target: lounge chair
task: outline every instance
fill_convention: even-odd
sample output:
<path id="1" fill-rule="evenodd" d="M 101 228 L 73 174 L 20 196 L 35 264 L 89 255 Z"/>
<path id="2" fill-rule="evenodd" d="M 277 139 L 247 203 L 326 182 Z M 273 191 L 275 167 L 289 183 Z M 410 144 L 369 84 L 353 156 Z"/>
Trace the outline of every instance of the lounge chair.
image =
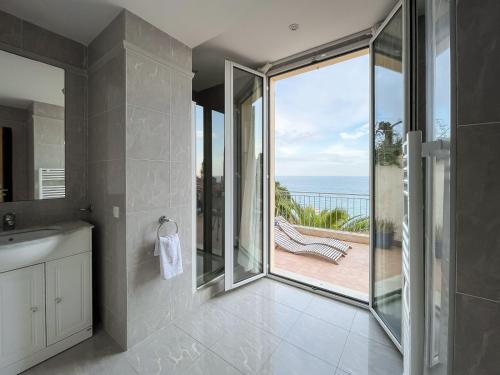
<path id="1" fill-rule="evenodd" d="M 281 248 L 285 250 L 294 254 L 298 254 L 307 255 L 307 254 L 314 255 L 321 257 L 333 262 L 333 263 L 338 264 L 340 259 L 343 255 L 341 252 L 329 246 L 322 244 L 314 244 L 302 245 L 294 241 L 287 236 L 279 227 L 275 227 L 275 243 Z"/>
<path id="2" fill-rule="evenodd" d="M 284 232 L 294 241 L 300 244 L 304 245 L 317 244 L 326 245 L 331 247 L 341 252 L 345 255 L 347 254 L 347 250 L 352 247 L 342 241 L 336 239 L 330 238 L 309 237 L 302 234 L 295 228 L 286 220 L 283 217 L 279 216 L 275 218 L 275 224 Z"/>

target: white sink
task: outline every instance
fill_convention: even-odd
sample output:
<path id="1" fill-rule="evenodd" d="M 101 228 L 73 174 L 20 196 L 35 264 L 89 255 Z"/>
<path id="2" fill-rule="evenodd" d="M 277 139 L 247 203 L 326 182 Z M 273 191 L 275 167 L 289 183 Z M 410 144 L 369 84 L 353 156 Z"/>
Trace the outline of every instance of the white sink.
<path id="1" fill-rule="evenodd" d="M 83 234 L 80 229 L 93 227 L 89 223 L 81 222 L 68 222 L 56 226 L 27 228 L 28 229 L 0 232 L 0 272 L 8 271 L 13 269 L 35 264 L 41 263 L 65 256 L 73 255 L 91 248 L 86 238 L 91 236 Z"/>
<path id="2" fill-rule="evenodd" d="M 4 245 L 36 240 L 39 239 L 55 235 L 56 233 L 62 229 L 59 227 L 49 227 L 45 228 L 40 228 L 28 229 L 24 230 L 12 231 L 0 232 L 0 246 Z"/>

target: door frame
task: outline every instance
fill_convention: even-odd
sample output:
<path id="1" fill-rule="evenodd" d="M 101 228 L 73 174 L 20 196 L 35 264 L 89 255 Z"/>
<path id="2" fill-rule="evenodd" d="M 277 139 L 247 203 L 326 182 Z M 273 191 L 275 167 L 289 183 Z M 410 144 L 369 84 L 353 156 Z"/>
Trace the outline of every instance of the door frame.
<path id="1" fill-rule="evenodd" d="M 225 281 L 225 290 L 227 291 L 244 285 L 266 276 L 268 272 L 269 246 L 269 213 L 269 183 L 268 154 L 269 150 L 268 145 L 268 116 L 267 112 L 268 104 L 268 79 L 265 74 L 229 60 L 225 60 L 225 138 L 224 142 L 225 146 L 224 168 L 225 188 L 225 205 L 224 209 L 225 227 L 225 271 L 224 275 Z M 263 160 L 262 189 L 263 193 L 262 212 L 262 239 L 263 255 L 262 273 L 256 275 L 238 282 L 234 282 L 234 203 L 234 143 L 233 138 L 234 134 L 233 129 L 234 120 L 233 115 L 234 111 L 233 104 L 233 75 L 234 67 L 262 78 L 263 86 L 262 109 L 263 113 L 262 122 L 262 146 Z"/>
<path id="2" fill-rule="evenodd" d="M 405 135 L 411 128 L 411 120 L 410 91 L 411 87 L 410 64 L 409 53 L 411 49 L 410 28 L 410 7 L 409 0 L 399 0 L 391 11 L 377 29 L 371 39 L 369 44 L 370 52 L 370 182 L 370 244 L 369 297 L 369 310 L 387 335 L 397 348 L 403 355 L 402 345 L 393 334 L 376 312 L 373 307 L 373 296 L 374 274 L 373 270 L 374 262 L 375 240 L 375 223 L 374 175 L 375 170 L 374 159 L 374 106 L 375 102 L 374 71 L 374 62 L 373 43 L 382 31 L 393 18 L 400 9 L 402 10 L 402 30 L 403 36 L 402 40 L 403 44 L 402 67 L 404 78 L 404 86 L 403 90 L 405 97 L 403 101 L 404 105 Z"/>

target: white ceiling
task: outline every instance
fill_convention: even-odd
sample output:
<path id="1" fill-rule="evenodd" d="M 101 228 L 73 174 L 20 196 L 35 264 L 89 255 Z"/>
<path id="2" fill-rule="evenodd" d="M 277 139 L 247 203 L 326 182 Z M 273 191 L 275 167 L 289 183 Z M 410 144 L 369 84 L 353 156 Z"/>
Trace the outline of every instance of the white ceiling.
<path id="1" fill-rule="evenodd" d="M 193 51 L 193 69 L 200 72 L 194 83 L 195 89 L 208 88 L 223 79 L 224 57 L 254 68 L 262 66 L 267 62 L 272 62 L 355 33 L 370 28 L 385 18 L 395 4 L 395 0 L 274 0 L 270 1 L 258 1 L 258 9 L 242 17 L 237 24 L 197 47 Z M 298 23 L 300 28 L 296 31 L 290 31 L 288 27 L 291 23 Z M 211 74 L 203 74 L 207 71 Z"/>
<path id="2" fill-rule="evenodd" d="M 192 47 L 201 46 L 194 50 L 194 68 L 221 69 L 220 62 L 226 57 L 254 67 L 269 61 L 273 61 L 365 29 L 384 19 L 397 0 L 41 0 L 35 1 L 1 0 L 0 9 L 27 20 L 52 31 L 86 44 L 93 40 L 116 15 L 121 9 L 126 8 L 177 39 Z M 297 22 L 300 26 L 298 31 L 292 33 L 287 26 Z M 211 83 L 205 82 L 201 86 L 208 87 Z"/>
<path id="3" fill-rule="evenodd" d="M 88 45 L 124 7 L 189 46 L 194 47 L 213 37 L 222 33 L 227 29 L 236 24 L 247 15 L 255 11 L 265 0 L 40 0 L 36 1 L 10 0 L 1 0 L 0 9 L 24 19 L 47 29 Z"/>
<path id="4" fill-rule="evenodd" d="M 33 101 L 57 105 L 64 106 L 64 96 L 63 91 L 65 79 L 63 69 L 55 67 L 6 52 L 0 50 L 0 105 L 26 109 Z"/>

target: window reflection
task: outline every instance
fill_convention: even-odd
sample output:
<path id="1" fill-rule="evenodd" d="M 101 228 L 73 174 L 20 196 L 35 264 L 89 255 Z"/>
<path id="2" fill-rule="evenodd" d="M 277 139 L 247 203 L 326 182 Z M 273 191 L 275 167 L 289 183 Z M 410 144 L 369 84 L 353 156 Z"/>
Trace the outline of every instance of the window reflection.
<path id="1" fill-rule="evenodd" d="M 404 89 L 402 27 L 402 11 L 398 10 L 373 43 L 374 59 L 374 87 L 375 91 L 374 104 L 374 214 L 374 245 L 373 306 L 377 313 L 391 331 L 397 340 L 401 342 L 402 260 L 402 225 L 404 210 L 403 192 L 402 145 L 405 134 L 404 113 Z"/>

